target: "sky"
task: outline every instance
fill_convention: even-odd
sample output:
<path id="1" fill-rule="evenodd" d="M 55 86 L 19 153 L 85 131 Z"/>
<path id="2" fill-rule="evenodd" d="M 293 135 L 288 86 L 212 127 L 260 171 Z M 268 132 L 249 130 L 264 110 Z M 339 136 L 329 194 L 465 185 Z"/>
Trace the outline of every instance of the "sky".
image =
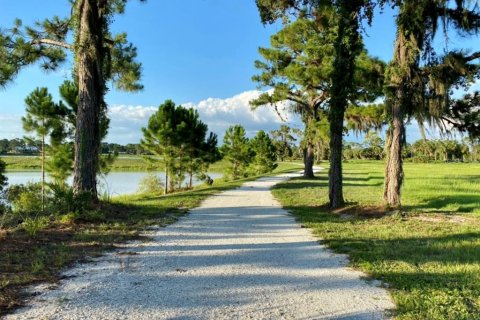
<path id="1" fill-rule="evenodd" d="M 228 125 L 240 123 L 244 126 L 250 136 L 262 129 L 267 131 L 277 128 L 282 122 L 272 110 L 266 107 L 251 111 L 248 102 L 259 94 L 256 84 L 250 78 L 257 73 L 254 67 L 254 61 L 259 58 L 258 47 L 268 46 L 270 36 L 282 29 L 280 24 L 265 26 L 261 24 L 254 0 L 194 0 L 172 1 L 149 0 L 143 3 L 131 0 L 124 15 L 116 17 L 111 28 L 113 32 L 127 32 L 128 38 L 138 49 L 138 60 L 143 63 L 142 82 L 145 87 L 143 91 L 136 93 L 126 93 L 111 89 L 106 96 L 112 125 L 106 141 L 118 143 L 138 143 L 141 137 L 141 127 L 146 125 L 149 116 L 168 98 L 179 104 L 198 109 L 202 119 L 221 138 Z M 71 60 L 55 72 L 45 73 L 35 65 L 22 70 L 12 83 L 0 91 L 0 138 L 11 138 L 24 136 L 20 119 L 25 110 L 24 99 L 36 87 L 45 85 L 58 100 L 58 86 L 71 75 Z M 20 18 L 26 26 L 53 15 L 66 16 L 70 10 L 67 0 L 5 0 L 0 11 L 0 28 L 8 28 L 16 18 Z M 395 34 L 394 11 L 387 7 L 383 13 L 377 12 L 372 26 L 365 26 L 364 41 L 369 53 L 386 61 L 391 59 Z M 462 39 L 451 36 L 448 41 L 449 48 L 460 46 L 464 48 L 479 49 L 478 41 Z M 300 119 L 286 112 L 287 124 L 293 127 L 301 127 Z M 419 137 L 418 131 L 413 124 L 409 129 L 408 140 L 413 141 Z M 356 140 L 362 138 L 350 133 L 346 140 Z M 445 41 L 441 38 L 437 44 L 443 46 Z"/>

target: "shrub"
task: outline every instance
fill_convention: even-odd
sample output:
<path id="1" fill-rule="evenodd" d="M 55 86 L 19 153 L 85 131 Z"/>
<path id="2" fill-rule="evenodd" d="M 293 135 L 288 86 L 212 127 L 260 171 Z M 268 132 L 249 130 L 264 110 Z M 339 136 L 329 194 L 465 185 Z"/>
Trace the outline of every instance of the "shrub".
<path id="1" fill-rule="evenodd" d="M 153 173 L 150 173 L 143 178 L 142 178 L 140 182 L 139 183 L 139 187 L 138 192 L 148 194 L 146 193 L 159 194 L 163 194 L 164 190 L 164 186 L 165 186 L 162 180 L 158 175 Z"/>
<path id="2" fill-rule="evenodd" d="M 9 187 L 6 191 L 6 198 L 9 204 L 12 206 L 12 210 L 15 215 L 19 215 L 23 217 L 34 215 L 38 215 L 42 210 L 41 183 L 29 183 L 25 185 L 13 185 Z"/>
<path id="3" fill-rule="evenodd" d="M 76 212 L 69 212 L 66 214 L 64 214 L 59 217 L 58 221 L 62 224 L 66 225 L 70 225 L 74 223 L 79 217 L 79 214 Z"/>
<path id="4" fill-rule="evenodd" d="M 38 217 L 34 218 L 30 217 L 26 217 L 22 224 L 22 228 L 26 231 L 25 232 L 31 236 L 35 236 L 38 232 L 48 227 L 50 223 L 50 221 L 48 217 Z"/>
<path id="5" fill-rule="evenodd" d="M 63 184 L 54 184 L 56 183 L 48 185 L 50 189 L 51 193 L 51 199 L 49 202 L 49 209 L 52 213 L 59 214 L 72 211 L 77 207 L 76 202 L 78 201 L 75 197 L 72 188 Z"/>

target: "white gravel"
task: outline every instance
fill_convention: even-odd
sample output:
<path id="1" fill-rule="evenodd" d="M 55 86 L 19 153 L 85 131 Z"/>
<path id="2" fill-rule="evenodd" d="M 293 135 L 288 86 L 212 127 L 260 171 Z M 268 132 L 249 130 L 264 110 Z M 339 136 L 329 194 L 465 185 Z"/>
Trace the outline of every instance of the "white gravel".
<path id="1" fill-rule="evenodd" d="M 199 207 L 173 225 L 148 232 L 152 239 L 148 242 L 131 242 L 119 251 L 98 258 L 95 263 L 79 265 L 66 273 L 66 277 L 55 290 L 45 285 L 32 288 L 37 294 L 28 305 L 5 319 L 385 319 L 387 310 L 395 308 L 388 293 L 375 282 L 363 280 L 364 274 L 346 267 L 348 261 L 345 256 L 332 253 L 319 243 L 309 230 L 301 227 L 276 201 L 269 190 L 275 184 L 288 178 L 291 174 L 264 178 L 245 184 L 240 188 L 210 197 Z"/>

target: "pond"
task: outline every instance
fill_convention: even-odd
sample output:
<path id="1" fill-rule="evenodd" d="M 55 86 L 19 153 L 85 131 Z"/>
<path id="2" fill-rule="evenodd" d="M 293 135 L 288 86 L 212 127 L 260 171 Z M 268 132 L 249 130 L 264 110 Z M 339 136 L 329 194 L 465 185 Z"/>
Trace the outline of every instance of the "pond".
<path id="1" fill-rule="evenodd" d="M 107 193 L 112 196 L 137 193 L 140 181 L 151 172 L 141 171 L 114 171 L 116 172 L 111 172 L 106 176 L 100 176 L 98 179 L 98 188 L 99 194 Z M 41 171 L 11 171 L 6 173 L 9 185 L 16 184 L 24 184 L 30 182 L 41 182 Z M 208 175 L 214 180 L 222 177 L 222 173 L 209 172 Z M 164 172 L 155 172 L 164 182 L 165 180 L 165 176 Z M 194 179 L 194 185 L 202 184 L 204 182 Z M 71 177 L 68 182 L 71 183 Z M 187 181 L 185 179 L 184 185 Z"/>

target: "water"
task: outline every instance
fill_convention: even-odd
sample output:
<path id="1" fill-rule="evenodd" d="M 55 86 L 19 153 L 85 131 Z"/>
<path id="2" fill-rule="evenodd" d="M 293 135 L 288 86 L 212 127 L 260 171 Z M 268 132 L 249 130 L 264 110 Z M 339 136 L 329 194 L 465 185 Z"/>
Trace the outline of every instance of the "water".
<path id="1" fill-rule="evenodd" d="M 99 194 L 106 192 L 111 196 L 136 193 L 138 190 L 140 181 L 150 172 L 142 171 L 136 171 L 132 172 L 111 172 L 106 176 L 100 176 L 98 179 L 98 186 Z M 41 171 L 15 171 L 6 173 L 9 185 L 16 184 L 25 184 L 29 182 L 41 182 Z M 207 174 L 214 180 L 222 177 L 222 173 L 215 173 L 211 172 Z M 165 176 L 164 172 L 155 172 L 164 182 L 165 180 Z M 204 182 L 194 179 L 194 185 L 202 184 Z M 71 177 L 68 182 L 71 183 Z M 184 184 L 187 182 L 187 179 Z"/>

